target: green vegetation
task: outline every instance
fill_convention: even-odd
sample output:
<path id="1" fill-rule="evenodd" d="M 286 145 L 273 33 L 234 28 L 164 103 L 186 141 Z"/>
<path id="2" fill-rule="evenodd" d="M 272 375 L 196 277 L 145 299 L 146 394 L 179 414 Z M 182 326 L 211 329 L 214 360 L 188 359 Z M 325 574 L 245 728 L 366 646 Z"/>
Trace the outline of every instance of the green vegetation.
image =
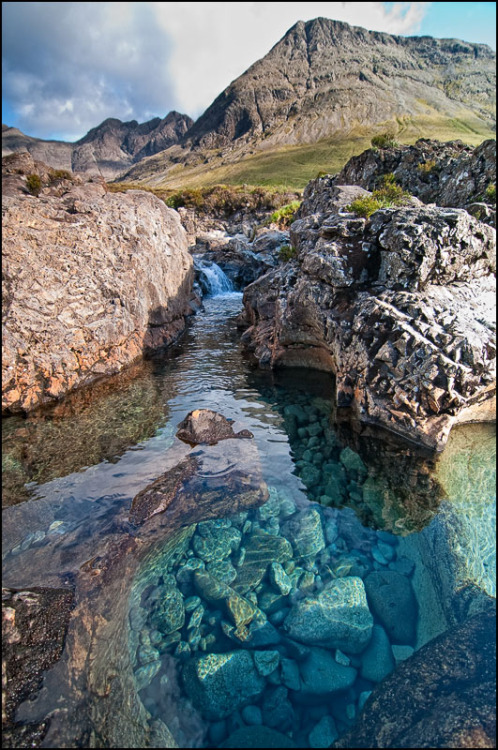
<path id="1" fill-rule="evenodd" d="M 42 181 L 39 175 L 35 173 L 32 173 L 27 176 L 26 185 L 28 192 L 34 196 L 38 197 L 43 185 L 42 186 Z"/>
<path id="2" fill-rule="evenodd" d="M 55 170 L 50 170 L 49 175 L 50 184 L 52 185 L 58 181 L 63 179 L 72 181 L 73 177 L 72 173 L 66 170 L 60 169 Z"/>
<path id="3" fill-rule="evenodd" d="M 266 223 L 268 224 L 272 223 L 277 224 L 280 229 L 287 228 L 294 220 L 295 215 L 301 204 L 301 200 L 295 200 L 288 204 L 283 206 L 272 213 Z"/>
<path id="4" fill-rule="evenodd" d="M 387 132 L 374 136 L 371 140 L 371 147 L 379 149 L 385 149 L 395 147 L 399 145 L 398 141 L 397 141 L 393 132 Z"/>
<path id="5" fill-rule="evenodd" d="M 388 208 L 406 205 L 411 195 L 395 182 L 394 174 L 390 173 L 383 176 L 381 182 L 381 186 L 377 189 L 369 196 L 360 197 L 347 206 L 347 210 L 354 212 L 357 216 L 368 218 L 376 211 L 382 208 Z"/>
<path id="6" fill-rule="evenodd" d="M 492 203 L 492 204 L 496 204 L 496 184 L 490 184 L 486 189 L 485 193 L 485 197 L 486 201 Z"/>
<path id="7" fill-rule="evenodd" d="M 296 257 L 297 252 L 296 248 L 289 245 L 284 245 L 280 247 L 278 257 L 281 262 L 287 262 Z"/>
<path id="8" fill-rule="evenodd" d="M 427 161 L 419 163 L 418 165 L 418 169 L 421 173 L 425 174 L 429 174 L 433 172 L 435 170 L 436 166 L 436 161 L 434 160 L 427 160 Z"/>

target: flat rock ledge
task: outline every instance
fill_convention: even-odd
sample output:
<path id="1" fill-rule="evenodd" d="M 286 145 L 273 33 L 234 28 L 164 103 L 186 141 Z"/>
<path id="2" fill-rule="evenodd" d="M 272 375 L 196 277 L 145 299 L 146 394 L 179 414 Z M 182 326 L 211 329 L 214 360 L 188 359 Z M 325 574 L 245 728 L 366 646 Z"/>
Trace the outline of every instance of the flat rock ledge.
<path id="1" fill-rule="evenodd" d="M 248 327 L 242 338 L 263 366 L 277 367 L 283 365 L 312 367 L 332 372 L 336 375 L 338 407 L 348 407 L 354 417 L 383 427 L 435 450 L 443 448 L 453 423 L 465 421 L 495 420 L 495 375 L 496 371 L 495 310 L 496 231 L 462 209 L 417 205 L 379 210 L 368 219 L 357 217 L 344 206 L 355 190 L 364 195 L 364 189 L 333 185 L 327 196 L 326 211 L 312 213 L 320 205 L 316 192 L 301 206 L 301 218 L 291 225 L 291 243 L 297 251 L 297 258 L 269 273 L 246 288 L 244 296 L 245 313 L 240 325 Z"/>
<path id="2" fill-rule="evenodd" d="M 192 312 L 189 303 L 193 280 L 192 259 L 188 252 L 186 235 L 177 214 L 152 194 L 141 191 L 114 194 L 106 192 L 106 185 L 99 178 L 82 183 L 81 178 L 53 180 L 53 186 L 43 188 L 38 197 L 28 194 L 25 175 L 37 174 L 50 181 L 50 168 L 32 160 L 29 154 L 20 154 L 18 171 L 10 156 L 5 171 L 3 185 L 2 378 L 2 412 L 8 413 L 22 412 L 61 398 L 67 392 L 119 371 L 149 350 L 171 343 L 184 328 L 185 315 Z"/>

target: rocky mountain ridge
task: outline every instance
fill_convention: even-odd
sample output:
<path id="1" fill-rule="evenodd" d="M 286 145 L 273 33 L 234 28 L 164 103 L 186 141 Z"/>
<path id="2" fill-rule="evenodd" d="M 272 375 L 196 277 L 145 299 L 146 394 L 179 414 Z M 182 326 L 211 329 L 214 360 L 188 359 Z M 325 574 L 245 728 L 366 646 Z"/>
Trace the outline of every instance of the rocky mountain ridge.
<path id="1" fill-rule="evenodd" d="M 193 122 L 188 116 L 172 111 L 163 119 L 157 117 L 140 124 L 136 120 L 123 122 L 116 118 L 109 118 L 91 130 L 82 138 L 74 143 L 59 141 L 48 141 L 27 136 L 16 128 L 2 126 L 2 156 L 26 149 L 36 160 L 44 162 L 55 168 L 70 170 L 76 172 L 100 173 L 105 177 L 110 179 L 140 160 L 163 150 L 178 142 L 185 134 Z"/>
<path id="2" fill-rule="evenodd" d="M 146 179 L 179 163 L 191 166 L 220 157 L 226 163 L 258 150 L 267 151 L 283 145 L 313 143 L 327 137 L 372 133 L 388 125 L 396 131 L 403 129 L 405 119 L 453 118 L 456 123 L 474 123 L 469 128 L 494 127 L 495 55 L 489 47 L 450 39 L 439 40 L 429 37 L 405 37 L 370 31 L 341 22 L 319 18 L 312 21 L 296 23 L 264 58 L 259 60 L 224 90 L 187 133 L 182 143 L 130 170 L 124 180 Z"/>

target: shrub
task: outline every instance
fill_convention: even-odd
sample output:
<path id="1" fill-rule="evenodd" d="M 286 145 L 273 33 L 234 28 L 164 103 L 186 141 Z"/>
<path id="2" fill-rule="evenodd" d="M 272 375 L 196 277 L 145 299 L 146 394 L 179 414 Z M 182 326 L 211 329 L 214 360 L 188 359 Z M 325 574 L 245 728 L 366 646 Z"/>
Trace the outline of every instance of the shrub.
<path id="1" fill-rule="evenodd" d="M 284 245 L 280 247 L 278 257 L 281 262 L 287 262 L 296 257 L 297 252 L 296 248 L 289 245 Z"/>
<path id="2" fill-rule="evenodd" d="M 351 203 L 346 209 L 353 212 L 358 216 L 365 218 L 369 218 L 374 212 L 382 208 L 388 208 L 405 205 L 410 197 L 409 193 L 403 190 L 401 186 L 396 183 L 394 174 L 390 173 L 382 176 L 380 187 L 373 191 L 372 195 L 360 197 Z"/>
<path id="3" fill-rule="evenodd" d="M 273 223 L 277 224 L 281 228 L 286 228 L 294 221 L 294 217 L 301 204 L 302 201 L 296 200 L 278 209 L 273 213 L 271 215 L 267 221 L 268 224 Z"/>
<path id="4" fill-rule="evenodd" d="M 385 149 L 395 147 L 399 145 L 395 138 L 394 133 L 390 132 L 386 132 L 375 136 L 371 139 L 371 143 L 372 147 L 381 149 Z"/>
<path id="5" fill-rule="evenodd" d="M 50 184 L 53 184 L 59 180 L 64 180 L 62 179 L 71 180 L 73 176 L 71 172 L 61 169 L 56 170 L 50 170 L 49 174 Z"/>
<path id="6" fill-rule="evenodd" d="M 496 202 L 496 186 L 495 184 L 491 184 L 486 188 L 485 195 L 485 199 L 491 203 L 495 204 Z"/>
<path id="7" fill-rule="evenodd" d="M 434 160 L 427 160 L 427 161 L 419 163 L 418 165 L 418 169 L 421 173 L 425 174 L 429 174 L 433 172 L 435 169 L 436 165 L 436 161 Z"/>
<path id="8" fill-rule="evenodd" d="M 27 176 L 26 182 L 26 186 L 30 194 L 31 194 L 37 197 L 42 189 L 42 183 L 41 179 L 39 175 L 35 173 L 32 173 Z"/>

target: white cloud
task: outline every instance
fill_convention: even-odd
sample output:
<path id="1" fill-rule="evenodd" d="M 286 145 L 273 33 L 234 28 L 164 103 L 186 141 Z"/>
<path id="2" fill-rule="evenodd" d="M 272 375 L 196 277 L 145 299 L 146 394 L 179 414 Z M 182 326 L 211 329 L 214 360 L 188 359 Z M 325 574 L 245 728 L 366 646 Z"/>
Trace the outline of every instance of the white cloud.
<path id="1" fill-rule="evenodd" d="M 9 109 L 18 114 L 17 126 L 30 135 L 76 139 L 108 117 L 143 121 L 157 115 L 164 116 L 172 109 L 197 117 L 229 83 L 270 50 L 295 22 L 321 16 L 345 21 L 371 29 L 400 34 L 415 33 L 429 3 L 293 2 L 241 2 L 99 2 L 6 2 L 2 4 L 3 28 L 3 95 Z"/>

